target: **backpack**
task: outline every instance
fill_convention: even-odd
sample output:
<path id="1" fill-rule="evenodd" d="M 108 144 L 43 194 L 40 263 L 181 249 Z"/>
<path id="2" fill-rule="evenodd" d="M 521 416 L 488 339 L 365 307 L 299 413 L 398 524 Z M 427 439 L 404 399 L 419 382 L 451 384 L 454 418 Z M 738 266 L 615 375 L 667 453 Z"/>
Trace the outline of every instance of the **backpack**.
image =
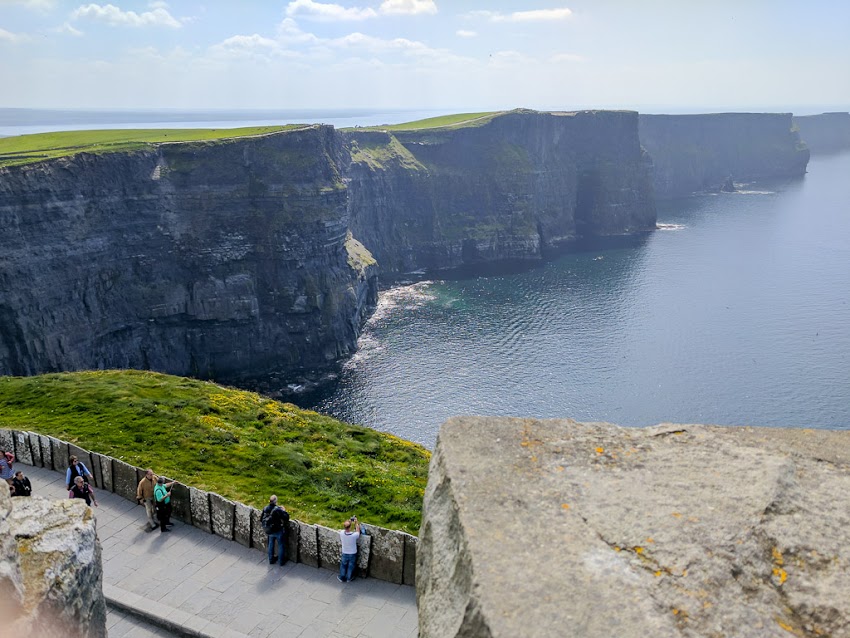
<path id="1" fill-rule="evenodd" d="M 279 506 L 275 506 L 272 510 L 268 510 L 268 508 L 264 509 L 261 517 L 261 521 L 264 531 L 268 534 L 276 533 L 282 530 L 285 530 L 290 518 L 289 513 Z M 282 526 L 280 529 L 276 529 L 274 518 L 274 513 L 279 510 L 281 519 Z"/>
<path id="2" fill-rule="evenodd" d="M 261 523 L 265 533 L 270 534 L 275 532 L 272 525 L 272 515 L 274 508 L 271 509 L 267 506 L 262 513 L 261 519 Z"/>

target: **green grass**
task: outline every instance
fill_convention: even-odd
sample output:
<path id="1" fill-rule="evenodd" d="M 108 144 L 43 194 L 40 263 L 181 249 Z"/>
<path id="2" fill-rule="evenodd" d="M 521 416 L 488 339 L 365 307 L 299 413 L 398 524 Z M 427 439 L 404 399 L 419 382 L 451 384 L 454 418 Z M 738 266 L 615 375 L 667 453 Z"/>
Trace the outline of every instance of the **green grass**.
<path id="1" fill-rule="evenodd" d="M 414 533 L 418 531 L 430 453 L 421 446 L 384 433 L 349 424 L 255 394 L 192 379 L 140 371 L 99 371 L 40 375 L 35 377 L 0 377 L 0 427 L 45 433 L 140 467 L 153 467 L 155 471 L 183 482 L 256 507 L 265 505 L 270 494 L 275 493 L 296 519 L 336 527 L 353 513 L 365 522 Z"/>
<path id="2" fill-rule="evenodd" d="M 429 118 L 412 122 L 383 126 L 367 127 L 373 129 L 391 131 L 396 131 L 417 130 L 448 127 L 458 127 L 472 125 L 476 126 L 485 124 L 504 112 L 481 112 L 479 113 L 469 113 L 455 114 Z"/>
<path id="3" fill-rule="evenodd" d="M 34 134 L 0 138 L 0 167 L 27 164 L 62 157 L 71 156 L 81 152 L 98 153 L 141 150 L 159 143 L 170 142 L 188 142 L 221 140 L 249 136 L 263 135 L 300 127 L 305 125 L 286 125 L 284 126 L 267 126 L 226 129 L 132 129 L 110 130 L 71 131 Z"/>

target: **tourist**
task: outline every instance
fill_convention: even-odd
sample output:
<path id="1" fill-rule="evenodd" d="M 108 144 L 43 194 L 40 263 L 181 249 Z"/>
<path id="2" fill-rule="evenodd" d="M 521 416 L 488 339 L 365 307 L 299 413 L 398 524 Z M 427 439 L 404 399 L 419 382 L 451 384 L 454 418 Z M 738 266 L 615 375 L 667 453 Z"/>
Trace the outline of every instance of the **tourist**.
<path id="1" fill-rule="evenodd" d="M 69 491 L 69 498 L 73 499 L 76 498 L 84 499 L 87 505 L 91 506 L 93 503 L 96 508 L 98 505 L 93 490 L 88 483 L 85 483 L 83 476 L 75 476 L 74 483 Z"/>
<path id="2" fill-rule="evenodd" d="M 339 532 L 341 540 L 341 555 L 340 568 L 338 579 L 341 582 L 349 582 L 352 580 L 357 560 L 357 542 L 360 536 L 360 525 L 356 516 L 352 516 L 349 520 L 345 521 L 343 529 Z M 355 531 L 350 531 L 353 523 Z"/>
<path id="3" fill-rule="evenodd" d="M 271 565 L 277 560 L 281 566 L 285 564 L 285 542 L 286 528 L 290 518 L 284 506 L 278 505 L 277 495 L 272 495 L 269 500 L 269 504 L 262 510 L 261 521 L 268 536 L 268 560 Z M 277 542 L 279 556 L 275 558 L 275 542 Z"/>
<path id="4" fill-rule="evenodd" d="M 14 459 L 13 453 L 0 449 L 0 478 L 6 481 L 11 487 L 14 474 L 12 467 Z"/>
<path id="5" fill-rule="evenodd" d="M 66 484 L 69 490 L 71 490 L 73 485 L 76 481 L 76 477 L 82 477 L 84 481 L 88 484 L 93 477 L 86 466 L 75 456 L 70 456 L 70 465 L 66 472 Z"/>
<path id="6" fill-rule="evenodd" d="M 22 471 L 17 471 L 12 482 L 12 497 L 26 497 L 31 496 L 32 489 L 30 481 L 27 477 L 25 477 Z"/>
<path id="7" fill-rule="evenodd" d="M 172 512 L 171 495 L 171 489 L 175 482 L 166 482 L 165 478 L 161 476 L 157 478 L 157 483 L 154 488 L 154 496 L 157 515 L 159 520 L 161 533 L 171 531 L 167 528 L 173 525 L 170 521 L 170 517 Z"/>
<path id="8" fill-rule="evenodd" d="M 138 484 L 136 498 L 139 503 L 144 505 L 146 511 L 148 527 L 146 531 L 151 531 L 157 528 L 158 524 L 155 519 L 156 509 L 154 497 L 154 490 L 158 477 L 153 473 L 152 469 L 147 469 L 145 475 Z"/>

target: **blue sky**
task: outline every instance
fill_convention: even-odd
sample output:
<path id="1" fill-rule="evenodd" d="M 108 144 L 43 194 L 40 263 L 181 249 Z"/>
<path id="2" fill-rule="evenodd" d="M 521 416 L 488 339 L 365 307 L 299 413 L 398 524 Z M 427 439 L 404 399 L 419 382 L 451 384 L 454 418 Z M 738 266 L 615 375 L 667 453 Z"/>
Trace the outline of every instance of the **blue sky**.
<path id="1" fill-rule="evenodd" d="M 716 1 L 514 0 L 307 0 L 218 2 L 114 0 L 114 4 L 35 0 L 0 0 L 0 107 L 85 108 L 182 108 L 203 109 L 396 108 L 482 110 L 522 107 L 543 109 L 616 108 L 675 111 L 732 109 L 797 110 L 850 107 L 850 2 L 812 0 L 808 2 Z"/>

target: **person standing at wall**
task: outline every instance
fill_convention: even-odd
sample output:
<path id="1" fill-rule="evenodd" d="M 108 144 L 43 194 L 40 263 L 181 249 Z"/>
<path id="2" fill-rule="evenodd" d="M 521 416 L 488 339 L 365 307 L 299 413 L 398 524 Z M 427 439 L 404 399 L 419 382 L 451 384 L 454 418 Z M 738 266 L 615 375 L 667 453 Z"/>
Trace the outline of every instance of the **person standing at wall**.
<path id="1" fill-rule="evenodd" d="M 342 546 L 341 551 L 340 571 L 338 577 L 339 582 L 349 582 L 352 580 L 357 560 L 357 542 L 360 536 L 360 525 L 356 516 L 352 516 L 349 520 L 345 521 L 343 529 L 339 532 Z M 354 525 L 354 531 L 351 530 L 352 524 Z"/>
<path id="2" fill-rule="evenodd" d="M 93 491 L 88 483 L 85 483 L 82 476 L 78 476 L 74 478 L 74 483 L 69 491 L 69 498 L 72 499 L 77 498 L 84 499 L 87 505 L 91 506 L 93 503 L 95 507 L 99 507 Z"/>
<path id="3" fill-rule="evenodd" d="M 0 449 L 0 479 L 5 480 L 11 487 L 14 474 L 14 472 L 12 468 L 14 457 L 12 453 L 5 450 Z"/>
<path id="4" fill-rule="evenodd" d="M 161 533 L 171 531 L 167 528 L 172 525 L 170 518 L 172 512 L 171 495 L 171 489 L 175 482 L 173 481 L 166 483 L 165 478 L 161 476 L 157 478 L 157 483 L 154 488 L 154 496 L 157 514 L 159 520 Z"/>
<path id="5" fill-rule="evenodd" d="M 144 505 L 146 511 L 148 527 L 147 531 L 151 531 L 159 526 L 155 519 L 156 508 L 154 497 L 154 490 L 158 477 L 153 473 L 152 469 L 147 469 L 145 475 L 138 484 L 136 498 L 138 502 Z"/>
<path id="6" fill-rule="evenodd" d="M 83 478 L 84 482 L 88 484 L 93 477 L 89 470 L 83 463 L 79 461 L 77 457 L 72 455 L 70 458 L 70 465 L 66 472 L 66 484 L 69 490 L 71 490 L 76 478 L 78 476 Z"/>
<path id="7" fill-rule="evenodd" d="M 264 530 L 268 536 L 268 555 L 269 563 L 272 564 L 277 560 L 281 566 L 285 564 L 285 540 L 286 530 L 290 517 L 288 513 L 284 507 L 278 504 L 277 495 L 272 495 L 269 500 L 269 504 L 262 510 L 261 520 Z M 277 542 L 279 556 L 275 557 L 274 543 Z"/>

